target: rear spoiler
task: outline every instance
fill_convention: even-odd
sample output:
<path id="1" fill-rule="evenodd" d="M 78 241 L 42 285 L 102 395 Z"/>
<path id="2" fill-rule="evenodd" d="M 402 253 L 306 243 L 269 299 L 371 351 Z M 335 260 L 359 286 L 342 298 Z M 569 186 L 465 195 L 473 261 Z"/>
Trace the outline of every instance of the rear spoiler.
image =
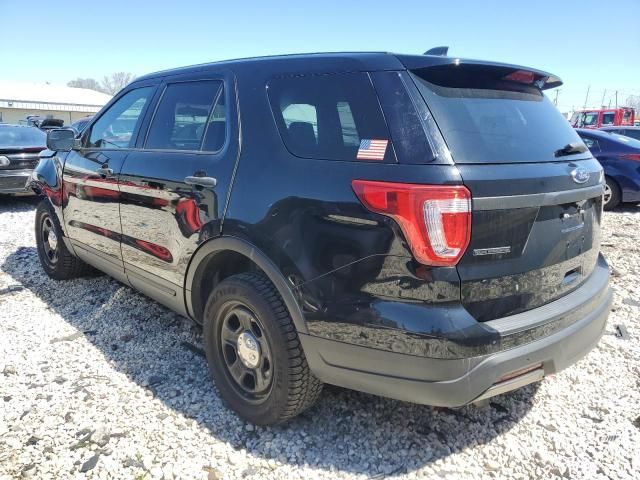
<path id="1" fill-rule="evenodd" d="M 509 64 L 504 63 L 465 59 L 445 56 L 440 53 L 435 51 L 446 47 L 438 47 L 425 53 L 425 55 L 396 55 L 399 61 L 409 70 L 414 70 L 425 69 L 433 67 L 438 67 L 445 70 L 449 68 L 454 69 L 460 66 L 469 66 L 471 71 L 471 69 L 499 74 L 514 81 L 525 83 L 530 79 L 530 83 L 542 90 L 552 89 L 561 86 L 563 83 L 559 77 L 550 73 L 532 68 Z M 431 55 L 432 50 L 435 54 Z"/>

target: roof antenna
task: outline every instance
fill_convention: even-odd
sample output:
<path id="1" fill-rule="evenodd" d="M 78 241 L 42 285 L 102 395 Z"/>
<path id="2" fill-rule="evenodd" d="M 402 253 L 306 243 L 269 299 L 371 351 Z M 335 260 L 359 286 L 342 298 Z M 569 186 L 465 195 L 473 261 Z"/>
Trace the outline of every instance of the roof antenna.
<path id="1" fill-rule="evenodd" d="M 447 56 L 449 46 L 439 46 L 430 49 L 425 52 L 424 55 Z"/>

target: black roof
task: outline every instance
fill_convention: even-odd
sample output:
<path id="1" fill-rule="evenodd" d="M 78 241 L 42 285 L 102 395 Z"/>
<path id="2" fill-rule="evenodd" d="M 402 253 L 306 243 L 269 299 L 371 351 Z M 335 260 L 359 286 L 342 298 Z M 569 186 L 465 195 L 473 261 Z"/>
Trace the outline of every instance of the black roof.
<path id="1" fill-rule="evenodd" d="M 556 76 L 546 72 L 526 67 L 502 63 L 467 59 L 438 55 L 407 55 L 384 52 L 327 52 L 323 53 L 290 54 L 270 56 L 242 58 L 201 64 L 156 72 L 136 78 L 136 82 L 170 75 L 194 73 L 216 67 L 268 68 L 272 69 L 283 68 L 289 69 L 294 68 L 331 69 L 328 71 L 373 71 L 414 69 L 440 65 L 472 64 L 511 68 L 515 70 L 527 70 L 548 77 L 545 88 L 552 88 L 561 85 L 562 81 Z"/>

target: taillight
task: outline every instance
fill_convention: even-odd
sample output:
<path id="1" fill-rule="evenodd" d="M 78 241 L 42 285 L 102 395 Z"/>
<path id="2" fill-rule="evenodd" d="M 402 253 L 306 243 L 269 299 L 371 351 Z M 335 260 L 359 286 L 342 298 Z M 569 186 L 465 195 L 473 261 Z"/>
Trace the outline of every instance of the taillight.
<path id="1" fill-rule="evenodd" d="M 640 161 L 640 154 L 624 154 L 620 156 L 623 159 L 636 161 Z"/>
<path id="2" fill-rule="evenodd" d="M 425 265 L 446 266 L 455 265 L 463 255 L 470 241 L 471 227 L 471 195 L 468 189 L 463 186 L 441 186 L 358 180 L 353 180 L 352 185 L 354 191 L 365 207 L 374 212 L 391 217 L 398 223 L 416 260 Z"/>

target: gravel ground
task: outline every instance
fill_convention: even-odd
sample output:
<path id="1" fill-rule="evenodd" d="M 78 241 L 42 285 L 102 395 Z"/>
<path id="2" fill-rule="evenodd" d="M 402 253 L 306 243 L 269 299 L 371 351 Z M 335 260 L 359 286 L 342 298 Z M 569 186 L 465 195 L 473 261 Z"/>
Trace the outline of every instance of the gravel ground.
<path id="1" fill-rule="evenodd" d="M 495 399 L 485 408 L 466 407 L 455 411 L 414 405 L 335 388 L 327 388 L 316 407 L 281 428 L 253 428 L 225 408 L 208 378 L 198 327 L 104 275 L 60 283 L 48 279 L 40 268 L 33 238 L 34 200 L 2 198 L 0 202 L 0 478 L 205 478 L 458 478 L 639 478 L 640 463 L 640 208 L 630 207 L 605 215 L 604 251 L 614 268 L 615 305 L 605 334 L 597 348 L 576 365 L 535 385 Z M 625 326 L 630 338 L 616 337 L 615 325 Z M 8 286 L 21 283 L 23 290 L 7 292 Z"/>

